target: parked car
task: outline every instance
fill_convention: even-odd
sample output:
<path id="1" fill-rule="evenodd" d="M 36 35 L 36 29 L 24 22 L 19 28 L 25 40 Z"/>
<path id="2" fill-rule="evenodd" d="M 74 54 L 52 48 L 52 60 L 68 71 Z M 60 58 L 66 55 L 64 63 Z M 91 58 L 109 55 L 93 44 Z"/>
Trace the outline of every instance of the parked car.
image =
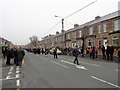
<path id="1" fill-rule="evenodd" d="M 58 49 L 57 50 L 57 54 L 60 55 L 62 54 L 62 51 Z M 55 48 L 51 48 L 53 49 L 50 49 L 50 54 L 53 54 Z"/>

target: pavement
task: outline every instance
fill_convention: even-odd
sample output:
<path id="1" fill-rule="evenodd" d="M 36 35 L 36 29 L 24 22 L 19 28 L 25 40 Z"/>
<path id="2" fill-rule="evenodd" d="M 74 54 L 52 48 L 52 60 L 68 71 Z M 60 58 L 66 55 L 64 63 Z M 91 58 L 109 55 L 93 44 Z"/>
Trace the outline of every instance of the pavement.
<path id="1" fill-rule="evenodd" d="M 2 73 L 2 79 L 1 77 L 2 84 L 2 88 L 18 88 L 16 89 L 25 88 L 114 88 L 112 89 L 120 88 L 120 86 L 118 82 L 119 81 L 118 74 L 120 70 L 118 67 L 118 63 L 113 63 L 97 61 L 98 60 L 92 60 L 88 58 L 83 58 L 79 57 L 79 59 L 80 65 L 73 64 L 74 57 L 70 56 L 60 55 L 59 54 L 58 59 L 54 59 L 53 56 L 54 55 L 35 55 L 31 53 L 26 52 L 25 59 L 24 57 L 25 63 L 21 66 L 23 67 L 16 67 L 15 65 L 7 66 L 6 67 L 5 62 L 2 62 L 3 64 L 2 68 L 1 68 L 3 72 Z M 17 79 L 15 78 L 18 77 Z"/>

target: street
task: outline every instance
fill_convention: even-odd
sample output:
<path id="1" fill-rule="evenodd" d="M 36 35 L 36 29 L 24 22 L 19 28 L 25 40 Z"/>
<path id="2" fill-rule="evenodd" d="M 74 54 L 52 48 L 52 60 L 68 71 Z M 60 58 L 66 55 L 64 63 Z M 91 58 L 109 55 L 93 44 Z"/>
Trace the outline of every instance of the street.
<path id="1" fill-rule="evenodd" d="M 35 55 L 31 53 L 26 52 L 26 54 L 24 60 L 25 60 L 24 64 L 20 67 L 16 67 L 15 65 L 7 66 L 5 64 L 5 60 L 2 61 L 2 68 L 0 68 L 2 71 L 2 78 L 0 75 L 0 81 L 2 81 L 2 88 L 120 88 L 120 85 L 118 85 L 118 72 L 120 71 L 118 68 L 118 63 L 111 62 L 97 61 L 79 57 L 79 61 L 80 65 L 77 65 L 73 63 L 74 57 L 72 56 L 59 55 L 58 58 L 59 59 L 55 59 L 54 60 L 53 55 L 45 55 L 39 54 L 41 55 Z"/>

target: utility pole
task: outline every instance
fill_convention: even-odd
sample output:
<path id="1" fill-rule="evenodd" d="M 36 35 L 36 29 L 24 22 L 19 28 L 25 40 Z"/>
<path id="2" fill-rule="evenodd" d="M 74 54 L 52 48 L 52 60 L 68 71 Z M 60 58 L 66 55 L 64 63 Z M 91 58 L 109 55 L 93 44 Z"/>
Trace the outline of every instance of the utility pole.
<path id="1" fill-rule="evenodd" d="M 64 19 L 62 19 L 62 30 L 64 30 Z"/>

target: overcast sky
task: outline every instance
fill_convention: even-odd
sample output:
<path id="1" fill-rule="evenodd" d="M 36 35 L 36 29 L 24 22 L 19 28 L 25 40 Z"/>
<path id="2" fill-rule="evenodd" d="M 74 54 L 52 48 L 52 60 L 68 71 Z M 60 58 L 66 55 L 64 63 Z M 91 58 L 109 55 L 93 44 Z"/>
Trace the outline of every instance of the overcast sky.
<path id="1" fill-rule="evenodd" d="M 55 34 L 56 31 L 61 31 L 61 23 L 59 23 L 54 29 L 50 29 L 54 26 L 62 19 L 54 16 L 57 15 L 61 17 L 65 17 L 69 15 L 87 5 L 95 0 L 0 0 L 0 36 L 1 36 L 11 41 L 15 44 L 26 44 L 30 42 L 29 37 L 33 36 L 34 35 L 38 36 L 39 40 L 43 37 L 49 34 Z M 76 23 L 80 25 L 92 20 L 97 16 L 103 16 L 116 11 L 118 10 L 118 3 L 120 0 L 97 0 L 98 1 L 88 7 L 69 17 L 65 19 L 64 23 L 64 29 L 67 30 L 74 27 L 74 23 L 75 25 Z"/>

